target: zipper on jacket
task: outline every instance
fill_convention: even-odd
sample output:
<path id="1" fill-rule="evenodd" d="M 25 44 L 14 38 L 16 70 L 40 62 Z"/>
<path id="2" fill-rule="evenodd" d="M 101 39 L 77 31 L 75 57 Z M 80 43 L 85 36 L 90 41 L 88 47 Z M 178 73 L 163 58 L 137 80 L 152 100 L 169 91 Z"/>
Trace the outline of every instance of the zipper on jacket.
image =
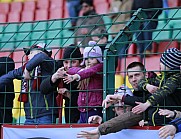
<path id="1" fill-rule="evenodd" d="M 30 117 L 33 118 L 33 108 L 31 99 L 30 90 L 30 79 L 29 81 L 29 86 L 28 97 L 30 98 L 28 98 L 30 105 Z"/>
<path id="2" fill-rule="evenodd" d="M 158 111 L 158 108 L 159 104 L 157 104 L 157 108 L 155 112 L 154 110 L 154 113 L 152 115 L 152 122 L 155 127 L 155 115 Z M 159 90 L 161 86 L 164 78 L 165 76 L 164 72 L 161 73 L 162 77 L 159 84 Z"/>
<path id="3" fill-rule="evenodd" d="M 49 110 L 48 102 L 45 95 L 44 96 L 45 103 L 46 107 L 46 110 Z"/>

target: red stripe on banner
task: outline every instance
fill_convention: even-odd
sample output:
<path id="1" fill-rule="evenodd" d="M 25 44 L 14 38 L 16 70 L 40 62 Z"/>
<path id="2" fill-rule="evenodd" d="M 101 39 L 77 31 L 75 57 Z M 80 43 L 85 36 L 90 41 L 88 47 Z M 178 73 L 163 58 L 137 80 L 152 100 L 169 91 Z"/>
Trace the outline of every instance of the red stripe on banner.
<path id="1" fill-rule="evenodd" d="M 97 124 L 65 124 L 49 125 L 15 125 L 5 124 L 3 125 L 2 126 L 2 127 L 6 127 L 17 128 L 76 128 L 91 127 L 96 127 L 99 125 Z M 146 126 L 142 127 L 138 126 L 133 126 L 134 127 L 128 129 L 132 129 L 145 130 L 157 130 L 162 127 L 160 126 Z"/>

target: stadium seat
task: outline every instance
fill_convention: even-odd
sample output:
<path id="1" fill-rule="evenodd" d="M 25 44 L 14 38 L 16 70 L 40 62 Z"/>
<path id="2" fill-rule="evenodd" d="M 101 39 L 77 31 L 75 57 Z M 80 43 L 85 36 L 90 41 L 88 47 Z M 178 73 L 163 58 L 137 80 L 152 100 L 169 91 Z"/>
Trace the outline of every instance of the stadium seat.
<path id="1" fill-rule="evenodd" d="M 10 12 L 21 12 L 23 8 L 23 3 L 21 2 L 11 2 L 10 5 Z"/>
<path id="2" fill-rule="evenodd" d="M 18 68 L 25 64 L 26 60 L 27 62 L 27 57 L 24 52 L 25 51 L 15 51 L 14 53 L 13 51 L 13 56 L 12 57 L 15 63 L 15 68 Z"/>
<path id="3" fill-rule="evenodd" d="M 61 60 L 63 55 L 63 49 L 59 49 L 56 48 L 52 49 L 52 58 L 56 60 Z"/>
<path id="4" fill-rule="evenodd" d="M 10 8 L 9 3 L 0 3 L 0 13 L 7 14 L 9 11 L 9 6 Z"/>
<path id="5" fill-rule="evenodd" d="M 115 74 L 115 88 L 119 88 L 124 82 L 124 79 L 122 75 L 120 74 Z"/>
<path id="6" fill-rule="evenodd" d="M 6 21 L 11 22 L 20 22 L 20 12 L 14 12 L 16 11 L 12 12 L 9 12 L 8 15 L 8 20 Z"/>
<path id="7" fill-rule="evenodd" d="M 5 23 L 6 21 L 6 17 L 7 19 L 6 14 L 0 13 L 0 23 Z"/>
<path id="8" fill-rule="evenodd" d="M 31 45 L 42 42 L 46 43 L 46 39 L 45 41 L 47 33 L 46 31 L 47 27 L 47 21 L 39 21 L 41 22 L 37 22 L 33 23 L 33 27 L 32 30 L 33 30 L 31 34 L 30 33 L 31 37 L 31 44 L 29 45 Z"/>
<path id="9" fill-rule="evenodd" d="M 143 59 L 143 63 L 145 66 L 147 71 L 154 71 L 158 73 L 160 69 L 159 66 L 160 68 L 160 56 L 162 55 L 153 55 L 155 56 L 146 57 Z"/>
<path id="10" fill-rule="evenodd" d="M 57 9 L 53 9 L 49 11 L 49 17 L 50 21 L 52 19 L 58 19 L 63 18 L 63 10 L 59 8 L 55 8 Z"/>
<path id="11" fill-rule="evenodd" d="M 63 8 L 63 4 L 64 0 L 50 0 L 50 11 L 52 9 L 61 8 L 62 9 Z"/>
<path id="12" fill-rule="evenodd" d="M 61 37 L 63 36 L 63 31 L 62 29 L 63 25 L 63 21 L 59 19 L 57 20 L 52 20 L 48 22 L 48 26 L 47 29 L 48 27 L 47 34 L 47 44 L 53 46 L 60 46 L 61 43 L 62 45 L 62 41 Z"/>
<path id="13" fill-rule="evenodd" d="M 35 18 L 36 22 L 38 20 L 48 20 L 48 11 L 45 9 L 39 9 L 35 11 Z"/>
<path id="14" fill-rule="evenodd" d="M 107 3 L 103 3 L 95 5 L 95 9 L 98 14 L 104 14 L 108 13 L 109 9 L 109 4 Z"/>
<path id="15" fill-rule="evenodd" d="M 180 0 L 168 0 L 168 5 L 170 8 L 175 7 L 176 7 L 180 6 L 181 2 L 180 4 Z"/>
<path id="16" fill-rule="evenodd" d="M 180 49 L 179 48 L 179 43 L 176 41 L 162 41 L 164 42 L 160 42 L 154 45 L 153 44 L 154 53 L 162 54 L 160 53 L 162 53 L 167 49 L 172 47 Z"/>
<path id="17" fill-rule="evenodd" d="M 34 11 L 36 8 L 36 2 L 34 1 L 26 1 L 24 2 L 23 11 Z"/>
<path id="18" fill-rule="evenodd" d="M 21 14 L 21 22 L 26 22 L 35 20 L 34 19 L 34 11 L 23 11 Z"/>
<path id="19" fill-rule="evenodd" d="M 16 40 L 17 41 L 16 44 L 16 48 L 19 48 L 20 49 L 24 47 L 30 46 L 30 41 L 31 33 L 33 25 L 31 22 L 29 23 L 23 23 L 19 24 L 17 33 Z"/>
<path id="20" fill-rule="evenodd" d="M 132 55 L 136 54 L 137 50 L 137 47 L 135 43 L 133 43 L 129 46 L 128 51 L 128 56 L 134 56 Z"/>
<path id="21" fill-rule="evenodd" d="M 99 4 L 109 3 L 106 1 L 108 0 L 93 0 L 94 6 L 95 6 Z"/>
<path id="22" fill-rule="evenodd" d="M 37 3 L 37 9 L 47 9 L 48 11 L 49 5 L 49 0 L 38 0 Z"/>

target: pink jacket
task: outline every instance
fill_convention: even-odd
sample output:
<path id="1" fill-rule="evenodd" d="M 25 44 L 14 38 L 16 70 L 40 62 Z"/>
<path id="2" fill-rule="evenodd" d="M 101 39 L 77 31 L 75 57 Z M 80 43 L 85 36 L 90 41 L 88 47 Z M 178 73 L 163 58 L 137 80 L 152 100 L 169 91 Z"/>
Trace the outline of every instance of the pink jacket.
<path id="1" fill-rule="evenodd" d="M 100 106 L 102 105 L 103 97 L 103 64 L 101 63 L 87 69 L 81 70 L 81 68 L 77 67 L 71 67 L 73 68 L 69 69 L 68 74 L 74 75 L 72 74 L 78 74 L 80 76 L 80 80 L 87 79 L 85 78 L 90 78 L 89 83 L 86 90 L 79 92 L 78 101 L 77 100 L 79 108 L 79 109 L 81 112 L 85 112 L 88 105 L 89 110 L 93 108 L 96 106 Z M 94 107 L 90 107 L 90 106 L 94 106 Z"/>

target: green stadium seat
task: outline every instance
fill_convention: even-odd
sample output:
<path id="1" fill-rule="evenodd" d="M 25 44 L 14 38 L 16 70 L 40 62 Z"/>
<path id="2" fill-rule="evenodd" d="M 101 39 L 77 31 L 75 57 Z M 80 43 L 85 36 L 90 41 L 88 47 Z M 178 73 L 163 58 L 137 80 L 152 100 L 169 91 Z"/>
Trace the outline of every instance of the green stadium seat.
<path id="1" fill-rule="evenodd" d="M 63 24 L 62 20 L 50 20 L 49 22 L 48 20 L 48 25 L 47 29 L 48 27 L 47 34 L 47 41 L 46 41 L 48 45 L 55 46 L 60 46 L 62 43 L 62 39 L 59 38 L 62 37 L 63 33 L 63 32 L 62 28 Z"/>
<path id="2" fill-rule="evenodd" d="M 32 23 L 23 23 L 19 25 L 16 39 L 16 48 L 20 49 L 24 47 L 30 46 L 30 42 L 32 27 Z"/>
<path id="3" fill-rule="evenodd" d="M 33 25 L 31 36 L 31 41 L 30 45 L 31 45 L 41 42 L 45 42 L 46 44 L 46 39 L 47 31 L 46 33 L 47 26 L 47 22 L 45 21 L 42 21 L 38 22 L 34 22 Z"/>

